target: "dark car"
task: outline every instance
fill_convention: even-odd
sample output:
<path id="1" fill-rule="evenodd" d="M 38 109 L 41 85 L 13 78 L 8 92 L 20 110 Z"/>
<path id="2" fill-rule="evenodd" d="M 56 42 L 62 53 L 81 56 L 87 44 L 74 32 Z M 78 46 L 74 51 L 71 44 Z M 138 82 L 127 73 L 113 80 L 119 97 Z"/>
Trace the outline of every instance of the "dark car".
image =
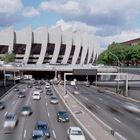
<path id="1" fill-rule="evenodd" d="M 46 136 L 44 137 L 50 138 L 50 133 L 47 122 L 43 121 L 39 121 L 36 123 L 35 130 L 42 130 L 44 135 Z"/>
<path id="2" fill-rule="evenodd" d="M 32 139 L 30 140 L 45 140 L 45 137 L 43 131 L 39 130 L 33 130 L 32 137 Z"/>
<path id="3" fill-rule="evenodd" d="M 27 88 L 32 88 L 32 86 L 33 85 L 29 84 L 28 83 Z"/>
<path id="4" fill-rule="evenodd" d="M 53 95 L 52 91 L 51 90 L 51 89 L 48 90 L 47 88 L 46 95 Z"/>
<path id="5" fill-rule="evenodd" d="M 60 122 L 69 122 L 69 116 L 68 112 L 64 111 L 59 111 L 57 114 L 57 121 Z"/>
<path id="6" fill-rule="evenodd" d="M 32 114 L 32 110 L 30 106 L 23 106 L 21 110 L 21 115 L 26 116 L 30 116 Z"/>
<path id="7" fill-rule="evenodd" d="M 24 98 L 25 97 L 25 93 L 23 92 L 19 92 L 17 96 L 19 97 L 17 98 Z"/>
<path id="8" fill-rule="evenodd" d="M 3 110 L 5 108 L 5 104 L 2 102 L 0 102 L 0 110 Z"/>

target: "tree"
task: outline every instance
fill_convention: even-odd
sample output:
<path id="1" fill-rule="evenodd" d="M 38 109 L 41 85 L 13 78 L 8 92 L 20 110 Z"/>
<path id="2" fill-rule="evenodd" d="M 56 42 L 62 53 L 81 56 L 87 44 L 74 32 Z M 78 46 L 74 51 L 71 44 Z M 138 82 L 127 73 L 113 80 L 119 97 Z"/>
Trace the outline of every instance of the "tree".
<path id="1" fill-rule="evenodd" d="M 100 63 L 114 65 L 127 64 L 129 67 L 130 63 L 132 65 L 138 65 L 140 62 L 140 43 L 130 46 L 131 45 L 126 45 L 118 43 L 114 43 L 114 42 L 108 46 L 108 49 L 101 53 L 98 58 L 97 62 Z"/>
<path id="2" fill-rule="evenodd" d="M 6 53 L 5 55 L 0 58 L 0 59 L 6 63 L 14 62 L 15 60 L 15 54 L 13 53 Z"/>

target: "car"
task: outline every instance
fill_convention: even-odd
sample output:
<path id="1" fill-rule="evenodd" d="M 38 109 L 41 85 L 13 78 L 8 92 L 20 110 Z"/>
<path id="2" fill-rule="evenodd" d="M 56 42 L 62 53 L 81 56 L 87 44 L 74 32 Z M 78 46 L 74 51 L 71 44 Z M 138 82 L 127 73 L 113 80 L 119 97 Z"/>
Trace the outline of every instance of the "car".
<path id="1" fill-rule="evenodd" d="M 70 126 L 72 127 L 69 127 L 67 131 L 68 139 L 71 140 L 86 140 L 86 139 L 83 132 L 80 127 L 74 126 Z"/>
<path id="2" fill-rule="evenodd" d="M 140 113 L 140 106 L 135 105 L 135 104 L 129 102 L 125 102 L 124 104 L 123 102 L 123 107 L 126 111 L 134 113 Z"/>
<path id="3" fill-rule="evenodd" d="M 69 116 L 68 112 L 64 111 L 61 111 L 57 112 L 57 121 L 60 122 L 69 122 Z"/>
<path id="4" fill-rule="evenodd" d="M 73 93 L 75 95 L 79 95 L 81 93 L 77 90 L 74 90 Z"/>
<path id="5" fill-rule="evenodd" d="M 32 137 L 32 139 L 30 140 L 45 140 L 45 137 L 43 131 L 39 130 L 33 130 Z"/>
<path id="6" fill-rule="evenodd" d="M 17 98 L 24 98 L 25 97 L 25 93 L 23 92 L 19 92 L 17 96 L 19 97 Z"/>
<path id="7" fill-rule="evenodd" d="M 49 89 L 50 88 L 50 84 L 48 83 L 46 83 L 46 89 Z"/>
<path id="8" fill-rule="evenodd" d="M 34 91 L 32 97 L 33 100 L 40 100 L 41 99 L 40 92 L 38 91 Z"/>
<path id="9" fill-rule="evenodd" d="M 39 130 L 43 131 L 43 133 L 45 137 L 46 138 L 50 138 L 50 133 L 49 128 L 47 122 L 43 121 L 39 121 L 36 123 L 35 130 Z"/>
<path id="10" fill-rule="evenodd" d="M 32 86 L 33 85 L 29 84 L 28 83 L 27 88 L 32 88 Z"/>
<path id="11" fill-rule="evenodd" d="M 53 104 L 58 104 L 58 98 L 55 96 L 51 96 L 50 103 Z"/>
<path id="12" fill-rule="evenodd" d="M 4 128 L 14 128 L 17 124 L 18 120 L 16 115 L 13 113 L 7 113 L 5 117 L 4 124 L 3 123 Z"/>
<path id="13" fill-rule="evenodd" d="M 52 91 L 50 90 L 52 89 L 47 89 L 46 94 L 47 95 L 53 95 Z"/>
<path id="14" fill-rule="evenodd" d="M 32 110 L 30 106 L 23 106 L 21 110 L 21 115 L 26 116 L 30 116 L 32 114 Z"/>
<path id="15" fill-rule="evenodd" d="M 5 105 L 4 102 L 0 102 L 0 110 L 1 110 L 5 109 Z"/>
<path id="16" fill-rule="evenodd" d="M 15 92 L 19 91 L 19 89 L 20 88 L 16 87 L 14 89 Z"/>

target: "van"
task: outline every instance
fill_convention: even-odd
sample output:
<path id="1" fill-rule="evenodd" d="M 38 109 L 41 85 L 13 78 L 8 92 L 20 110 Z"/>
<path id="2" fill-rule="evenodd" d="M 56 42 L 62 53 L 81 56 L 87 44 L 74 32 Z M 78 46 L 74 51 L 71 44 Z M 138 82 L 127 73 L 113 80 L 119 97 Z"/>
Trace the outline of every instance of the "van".
<path id="1" fill-rule="evenodd" d="M 38 91 L 34 91 L 32 97 L 33 100 L 40 100 L 41 99 L 40 92 Z"/>

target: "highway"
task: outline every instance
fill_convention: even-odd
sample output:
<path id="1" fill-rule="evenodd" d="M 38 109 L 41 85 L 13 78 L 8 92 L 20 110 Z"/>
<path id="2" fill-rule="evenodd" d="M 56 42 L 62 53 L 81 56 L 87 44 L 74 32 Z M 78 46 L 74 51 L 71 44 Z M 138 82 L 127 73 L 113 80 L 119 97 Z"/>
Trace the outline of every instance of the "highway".
<path id="1" fill-rule="evenodd" d="M 140 138 L 140 114 L 129 112 L 124 109 L 122 105 L 124 102 L 128 102 L 128 100 L 119 96 L 111 94 L 100 92 L 96 89 L 92 87 L 87 87 L 84 85 L 79 83 L 78 88 L 80 95 L 75 95 L 76 98 L 80 101 L 92 112 L 97 116 L 104 122 L 114 129 L 114 131 L 116 131 L 129 140 L 139 140 Z M 72 86 L 68 85 L 67 88 L 72 94 L 75 89 Z M 133 102 L 129 100 L 129 102 Z M 139 105 L 140 107 L 140 104 L 138 104 Z"/>
<path id="2" fill-rule="evenodd" d="M 56 113 L 59 111 L 67 111 L 66 107 L 65 106 L 61 101 L 59 98 L 59 104 L 50 104 L 50 96 L 48 95 L 46 95 L 46 90 L 44 85 L 42 85 L 43 93 L 41 93 L 41 100 L 33 100 L 32 98 L 32 94 L 35 89 L 35 87 L 31 88 L 27 88 L 27 85 L 23 84 L 21 84 L 18 86 L 20 89 L 21 90 L 26 89 L 26 97 L 24 98 L 19 98 L 17 97 L 17 93 L 13 90 L 0 100 L 4 102 L 5 102 L 6 107 L 4 110 L 0 110 L 0 140 L 30 140 L 32 137 L 32 131 L 34 130 L 36 122 L 40 120 L 45 121 L 47 122 L 51 133 L 51 137 L 48 139 L 53 140 L 67 140 L 67 133 L 66 133 L 69 126 L 78 126 L 77 124 L 71 115 L 70 116 L 70 122 L 66 123 L 61 123 L 57 122 Z M 15 112 L 18 117 L 18 123 L 16 127 L 12 129 L 8 129 L 3 127 L 4 120 L 4 116 L 8 113 L 6 112 Z M 22 116 L 20 115 L 21 109 L 24 105 L 30 105 L 32 109 L 33 113 L 31 116 Z M 56 94 L 54 90 L 52 89 L 54 95 Z M 91 139 L 87 137 L 87 140 L 89 140 Z"/>

